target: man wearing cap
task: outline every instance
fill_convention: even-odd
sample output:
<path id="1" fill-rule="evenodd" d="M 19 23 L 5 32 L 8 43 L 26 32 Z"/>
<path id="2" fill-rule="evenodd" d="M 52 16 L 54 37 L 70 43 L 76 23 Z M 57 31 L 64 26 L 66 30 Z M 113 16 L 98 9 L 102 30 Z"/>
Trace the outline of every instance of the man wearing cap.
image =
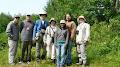
<path id="1" fill-rule="evenodd" d="M 46 51 L 46 47 L 44 43 L 43 42 L 43 37 L 45 33 L 45 31 L 48 25 L 48 21 L 45 20 L 46 16 L 47 18 L 47 13 L 45 12 L 43 12 L 39 14 L 40 19 L 36 21 L 33 32 L 33 40 L 36 41 L 36 46 L 37 58 L 37 62 L 41 61 L 40 60 L 40 52 L 41 48 L 43 48 L 43 52 L 41 58 L 44 59 L 45 59 Z M 38 34 L 39 34 L 39 35 L 38 36 Z"/>
<path id="2" fill-rule="evenodd" d="M 85 47 L 88 41 L 89 41 L 90 33 L 90 25 L 88 23 L 84 23 L 86 22 L 86 18 L 85 20 L 84 16 L 79 16 L 77 20 L 78 22 L 78 24 L 76 34 L 76 38 L 77 50 L 78 60 L 77 64 L 81 64 L 85 65 L 87 60 L 86 59 L 87 57 L 86 56 Z"/>
<path id="3" fill-rule="evenodd" d="M 19 35 L 19 25 L 18 25 L 20 17 L 17 15 L 15 16 L 13 21 L 9 21 L 11 22 L 7 25 L 6 31 L 8 38 L 9 52 L 9 64 L 14 64 L 15 57 L 17 50 L 18 43 Z"/>
<path id="4" fill-rule="evenodd" d="M 57 31 L 58 27 L 56 24 L 56 22 L 55 18 L 51 18 L 49 22 L 51 24 L 46 28 L 45 37 L 47 46 L 46 47 L 47 53 L 47 57 L 50 58 L 51 56 L 51 60 L 53 61 L 54 64 L 55 62 L 55 54 L 56 56 L 55 51 L 54 38 L 55 32 Z"/>
<path id="5" fill-rule="evenodd" d="M 27 63 L 29 64 L 31 60 L 31 54 L 32 42 L 32 38 L 33 34 L 34 22 L 33 24 L 31 15 L 26 15 L 26 19 L 20 24 L 20 31 L 21 35 L 22 47 L 22 51 L 21 55 L 22 53 L 21 57 L 21 61 L 18 63 L 22 63 L 24 58 L 25 52 L 27 49 Z"/>

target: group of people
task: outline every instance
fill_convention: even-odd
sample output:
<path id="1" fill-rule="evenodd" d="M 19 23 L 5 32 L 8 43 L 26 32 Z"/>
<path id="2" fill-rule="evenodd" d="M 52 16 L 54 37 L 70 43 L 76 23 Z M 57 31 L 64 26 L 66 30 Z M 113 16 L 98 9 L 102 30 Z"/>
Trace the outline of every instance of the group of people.
<path id="1" fill-rule="evenodd" d="M 75 39 L 77 47 L 76 46 L 77 52 L 77 58 L 78 56 L 77 64 L 81 64 L 85 65 L 87 61 L 86 52 L 85 50 L 87 42 L 89 41 L 90 33 L 90 26 L 87 22 L 86 24 L 86 20 L 84 16 L 79 16 L 77 20 L 78 24 L 76 27 L 76 25 L 72 18 L 71 14 L 69 14 L 69 13 L 65 15 L 65 19 L 61 20 L 60 21 L 60 26 L 57 26 L 55 18 L 51 18 L 49 22 L 46 20 L 47 14 L 46 12 L 43 12 L 39 14 L 40 19 L 38 20 L 34 23 L 32 20 L 32 16 L 30 15 L 26 15 L 26 19 L 22 22 L 19 25 L 19 22 L 20 16 L 17 15 L 15 16 L 13 21 L 12 21 L 7 25 L 6 32 L 8 36 L 9 54 L 9 62 L 10 64 L 14 64 L 15 57 L 17 50 L 18 43 L 19 37 L 19 33 L 21 34 L 21 38 L 20 38 L 22 42 L 21 56 L 20 61 L 19 63 L 23 63 L 26 50 L 27 52 L 27 63 L 29 64 L 31 60 L 31 50 L 34 42 L 35 44 L 36 42 L 36 61 L 39 63 L 41 59 L 50 59 L 54 62 L 52 63 L 57 63 L 57 67 L 64 67 L 65 64 L 70 65 L 72 64 L 72 53 L 71 55 L 72 50 L 73 40 Z"/>

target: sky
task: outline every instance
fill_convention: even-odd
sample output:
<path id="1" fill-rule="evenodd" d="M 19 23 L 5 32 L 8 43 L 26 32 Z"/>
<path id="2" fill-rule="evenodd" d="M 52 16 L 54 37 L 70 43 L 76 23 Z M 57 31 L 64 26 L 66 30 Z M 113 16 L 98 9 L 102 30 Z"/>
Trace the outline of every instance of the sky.
<path id="1" fill-rule="evenodd" d="M 12 15 L 13 16 L 17 14 L 25 15 L 26 14 L 34 14 L 32 13 L 37 14 L 41 12 L 44 11 L 44 7 L 48 5 L 47 4 L 48 0 L 0 0 L 0 14 L 1 12 Z"/>

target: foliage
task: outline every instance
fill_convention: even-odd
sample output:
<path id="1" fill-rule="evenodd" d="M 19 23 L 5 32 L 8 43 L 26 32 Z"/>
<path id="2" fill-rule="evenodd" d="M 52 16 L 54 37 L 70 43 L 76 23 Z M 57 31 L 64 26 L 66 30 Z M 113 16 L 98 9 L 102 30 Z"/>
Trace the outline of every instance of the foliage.
<path id="1" fill-rule="evenodd" d="M 1 13 L 0 16 L 0 33 L 5 31 L 7 25 L 12 18 L 10 15 L 7 15 L 3 13 Z"/>

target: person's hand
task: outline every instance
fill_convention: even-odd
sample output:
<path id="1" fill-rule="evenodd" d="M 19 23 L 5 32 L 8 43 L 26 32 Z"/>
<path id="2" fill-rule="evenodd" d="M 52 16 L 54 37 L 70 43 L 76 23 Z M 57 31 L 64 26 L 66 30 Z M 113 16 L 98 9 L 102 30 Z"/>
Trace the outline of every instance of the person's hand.
<path id="1" fill-rule="evenodd" d="M 55 45 L 56 48 L 58 48 L 58 45 Z"/>
<path id="2" fill-rule="evenodd" d="M 35 38 L 32 39 L 33 43 L 37 42 L 36 41 Z"/>
<path id="3" fill-rule="evenodd" d="M 31 40 L 35 41 L 36 40 L 35 37 Z"/>
<path id="4" fill-rule="evenodd" d="M 8 34 L 8 38 L 9 36 L 12 40 L 14 36 L 10 34 Z"/>
<path id="5" fill-rule="evenodd" d="M 83 40 L 83 42 L 85 45 L 87 41 L 85 40 Z"/>
<path id="6" fill-rule="evenodd" d="M 26 30 L 29 31 L 30 29 L 28 26 Z"/>
<path id="7" fill-rule="evenodd" d="M 38 41 L 39 39 L 39 37 L 35 37 L 35 41 Z"/>
<path id="8" fill-rule="evenodd" d="M 67 49 L 67 44 L 65 44 L 64 47 L 64 49 Z"/>
<path id="9" fill-rule="evenodd" d="M 45 29 L 41 29 L 41 32 L 44 33 L 45 33 Z"/>

